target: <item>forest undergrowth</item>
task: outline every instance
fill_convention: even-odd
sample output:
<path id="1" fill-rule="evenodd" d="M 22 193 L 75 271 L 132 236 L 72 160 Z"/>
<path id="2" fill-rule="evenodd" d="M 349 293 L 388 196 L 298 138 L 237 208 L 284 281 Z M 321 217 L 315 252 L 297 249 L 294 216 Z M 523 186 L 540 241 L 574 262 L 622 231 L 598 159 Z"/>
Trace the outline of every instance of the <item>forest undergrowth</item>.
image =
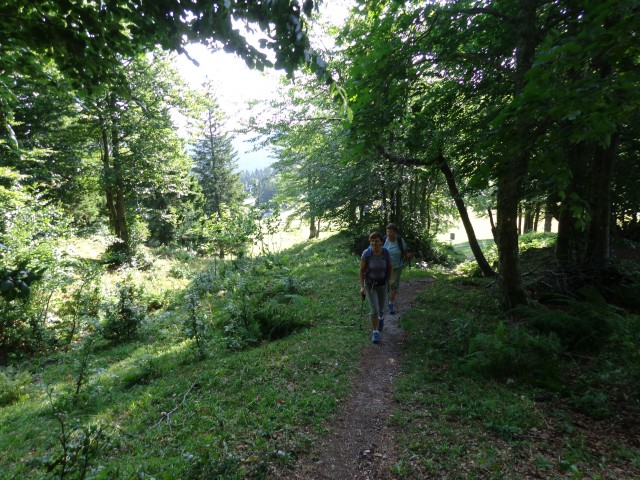
<path id="1" fill-rule="evenodd" d="M 112 478 L 223 479 L 265 478 L 291 465 L 327 432 L 326 418 L 341 410 L 362 349 L 370 343 L 357 286 L 358 257 L 349 253 L 345 237 L 338 235 L 324 240 L 309 241 L 259 259 L 227 261 L 203 259 L 181 251 L 162 249 L 151 253 L 150 267 L 142 271 L 112 272 L 108 286 L 97 281 L 81 290 L 67 289 L 54 304 L 69 309 L 67 299 L 83 309 L 56 310 L 56 342 L 31 356 L 10 356 L 0 376 L 0 478 Z M 585 289 L 582 297 L 542 295 L 529 308 L 503 312 L 492 280 L 475 277 L 471 263 L 454 270 L 416 262 L 405 278 L 434 278 L 401 320 L 407 335 L 404 372 L 397 381 L 392 426 L 397 429 L 401 457 L 389 472 L 389 478 L 634 478 L 640 477 L 639 416 L 640 345 L 637 310 L 605 301 L 594 289 Z M 523 256 L 532 271 L 541 272 L 548 246 L 533 243 Z"/>
<path id="2" fill-rule="evenodd" d="M 552 260 L 553 237 L 533 235 L 522 246 L 523 271 L 527 272 L 532 305 L 506 312 L 500 308 L 494 280 L 468 276 L 476 267 L 467 263 L 458 269 L 466 275 L 442 274 L 417 298 L 415 308 L 402 318 L 408 341 L 405 373 L 397 384 L 397 413 L 393 416 L 404 454 L 397 470 L 398 478 L 545 478 L 640 479 L 640 320 L 637 304 L 637 255 L 621 244 L 616 262 L 629 275 L 627 284 L 600 286 L 585 285 L 574 291 L 547 288 L 557 275 Z"/>

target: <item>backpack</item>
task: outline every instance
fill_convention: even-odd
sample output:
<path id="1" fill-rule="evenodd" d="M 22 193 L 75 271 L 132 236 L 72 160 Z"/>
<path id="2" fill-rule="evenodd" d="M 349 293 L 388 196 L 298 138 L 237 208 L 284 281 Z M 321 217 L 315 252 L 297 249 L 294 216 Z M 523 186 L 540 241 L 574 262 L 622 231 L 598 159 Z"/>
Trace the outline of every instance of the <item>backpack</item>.
<path id="1" fill-rule="evenodd" d="M 398 244 L 401 253 L 401 257 L 404 261 L 405 255 L 405 244 L 404 240 L 400 235 L 396 234 L 396 241 Z M 384 236 L 383 245 L 387 240 L 387 236 L 386 235 Z"/>
<path id="2" fill-rule="evenodd" d="M 367 265 L 367 269 L 365 271 L 365 278 L 368 284 L 373 284 L 376 282 L 371 281 L 368 276 L 369 270 L 368 260 L 372 254 L 372 248 L 370 245 L 365 252 L 365 261 Z M 391 262 L 391 258 L 389 252 L 386 248 L 382 248 L 382 253 L 387 263 Z M 387 277 L 387 271 L 385 268 L 385 274 L 383 282 L 385 283 L 389 280 Z"/>

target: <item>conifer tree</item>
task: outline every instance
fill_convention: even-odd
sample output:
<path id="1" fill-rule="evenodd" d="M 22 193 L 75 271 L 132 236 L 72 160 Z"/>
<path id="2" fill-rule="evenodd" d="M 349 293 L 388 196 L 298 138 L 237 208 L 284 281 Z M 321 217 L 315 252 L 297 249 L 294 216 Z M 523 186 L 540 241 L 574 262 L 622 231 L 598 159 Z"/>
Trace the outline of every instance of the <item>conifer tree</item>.
<path id="1" fill-rule="evenodd" d="M 205 201 L 204 207 L 205 213 L 219 216 L 227 209 L 241 203 L 244 198 L 243 188 L 240 179 L 240 173 L 236 171 L 238 155 L 232 143 L 232 138 L 225 128 L 225 117 L 214 94 L 211 83 L 206 83 L 200 118 L 192 155 L 194 163 L 193 169 L 201 186 Z"/>

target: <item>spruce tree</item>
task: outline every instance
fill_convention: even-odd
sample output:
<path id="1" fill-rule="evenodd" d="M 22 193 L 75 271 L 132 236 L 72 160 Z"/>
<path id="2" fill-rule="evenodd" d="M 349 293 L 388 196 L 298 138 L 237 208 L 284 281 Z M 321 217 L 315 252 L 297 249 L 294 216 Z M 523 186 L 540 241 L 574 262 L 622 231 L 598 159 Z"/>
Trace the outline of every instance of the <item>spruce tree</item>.
<path id="1" fill-rule="evenodd" d="M 236 171 L 238 155 L 232 143 L 232 139 L 225 127 L 226 118 L 213 91 L 212 87 L 209 82 L 205 87 L 205 92 L 203 100 L 203 108 L 200 118 L 192 155 L 194 163 L 193 169 L 201 186 L 205 200 L 204 209 L 207 214 L 220 216 L 222 212 L 242 202 L 245 196 L 240 179 L 240 173 Z"/>

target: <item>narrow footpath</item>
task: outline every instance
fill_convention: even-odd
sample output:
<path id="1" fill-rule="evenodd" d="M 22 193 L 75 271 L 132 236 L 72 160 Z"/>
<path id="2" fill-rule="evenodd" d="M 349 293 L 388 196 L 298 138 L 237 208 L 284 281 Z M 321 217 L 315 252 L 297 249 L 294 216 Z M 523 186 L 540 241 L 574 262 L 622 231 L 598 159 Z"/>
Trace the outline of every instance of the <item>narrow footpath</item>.
<path id="1" fill-rule="evenodd" d="M 391 478 L 391 469 L 398 460 L 398 454 L 395 442 L 396 433 L 390 423 L 390 417 L 394 408 L 394 381 L 401 372 L 403 358 L 405 334 L 400 327 L 400 319 L 413 305 L 415 294 L 425 287 L 426 280 L 403 281 L 397 299 L 397 315 L 386 314 L 384 328 L 379 345 L 369 345 L 362 350 L 358 368 L 351 382 L 351 392 L 340 411 L 328 421 L 328 433 L 315 444 L 311 451 L 298 460 L 293 470 L 280 473 L 277 478 L 289 480 L 382 480 Z M 368 316 L 361 321 L 368 323 Z"/>

